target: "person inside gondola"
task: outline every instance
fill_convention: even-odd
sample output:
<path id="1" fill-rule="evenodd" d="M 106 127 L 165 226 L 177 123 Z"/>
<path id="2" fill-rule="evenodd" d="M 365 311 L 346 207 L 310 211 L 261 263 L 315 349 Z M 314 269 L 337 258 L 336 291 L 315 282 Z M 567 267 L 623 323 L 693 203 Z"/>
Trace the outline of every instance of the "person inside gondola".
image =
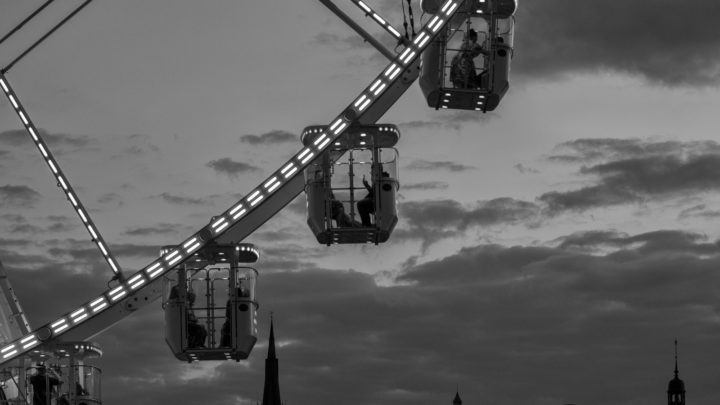
<path id="1" fill-rule="evenodd" d="M 207 335 L 207 331 L 204 326 L 199 323 L 193 309 L 193 305 L 196 297 L 194 291 L 190 290 L 187 293 L 187 302 L 188 304 L 186 309 L 187 317 L 188 348 L 204 348 Z"/>
<path id="2" fill-rule="evenodd" d="M 335 198 L 334 194 L 331 191 L 330 195 L 331 213 L 331 218 L 335 220 L 337 227 L 344 228 L 348 228 L 359 227 L 360 225 L 357 221 L 353 220 L 345 211 L 343 203 Z"/>
<path id="3" fill-rule="evenodd" d="M 54 389 L 55 387 L 59 387 L 62 383 L 57 373 L 51 369 L 49 373 L 44 365 L 37 366 L 37 374 L 30 377 L 29 381 L 33 389 L 33 405 L 47 405 L 51 403 L 48 401 L 48 397 L 52 398 Z"/>
<path id="4" fill-rule="evenodd" d="M 364 227 L 371 227 L 372 225 L 370 214 L 375 214 L 375 193 L 374 184 L 370 185 L 363 175 L 362 183 L 369 193 L 365 197 L 357 202 L 357 206 L 358 212 L 360 216 L 362 225 Z M 382 172 L 382 177 L 385 178 L 389 177 L 389 172 Z"/>
<path id="5" fill-rule="evenodd" d="M 486 54 L 482 46 L 477 43 L 478 39 L 478 35 L 476 31 L 471 28 L 465 37 L 458 53 L 453 58 L 451 62 L 450 78 L 454 87 L 459 88 L 475 88 L 480 86 L 480 76 L 477 72 L 474 59 L 482 54 Z"/>

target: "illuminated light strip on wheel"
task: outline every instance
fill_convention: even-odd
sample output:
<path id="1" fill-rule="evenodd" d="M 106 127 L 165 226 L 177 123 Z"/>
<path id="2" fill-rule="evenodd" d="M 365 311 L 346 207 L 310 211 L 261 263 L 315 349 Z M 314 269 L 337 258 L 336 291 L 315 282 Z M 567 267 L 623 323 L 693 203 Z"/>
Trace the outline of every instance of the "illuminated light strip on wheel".
<path id="1" fill-rule="evenodd" d="M 138 273 L 132 277 L 128 280 L 128 286 L 129 284 L 131 290 L 134 290 L 145 283 L 146 281 L 143 276 L 142 273 Z"/>
<path id="2" fill-rule="evenodd" d="M 109 308 L 113 305 L 120 304 L 119 299 L 128 294 L 125 285 L 121 285 L 86 305 L 93 312 L 92 317 L 98 314 L 104 309 Z M 295 162 L 287 163 L 280 173 L 287 179 L 294 173 L 305 168 L 304 163 L 308 162 L 314 154 L 310 148 L 305 148 L 292 160 L 302 161 L 304 165 L 299 165 Z M 382 73 L 375 78 L 370 90 L 366 89 L 363 91 L 378 97 L 384 89 L 393 84 L 393 82 L 385 80 Z M 421 31 L 413 48 L 417 53 L 416 58 L 422 53 L 424 44 L 434 37 L 427 24 Z M 149 279 L 153 279 L 171 269 L 164 266 L 165 262 L 159 259 L 144 270 Z M 20 344 L 12 343 L 0 351 L 3 355 L 2 362 L 6 362 L 19 355 Z M 342 131 L 354 122 L 340 117 L 340 119 L 332 122 L 336 125 L 335 137 L 330 139 L 331 143 L 340 136 Z M 236 221 L 248 210 L 243 202 L 238 202 L 231 211 L 235 213 L 232 220 Z M 57 333 L 68 328 L 68 321 L 64 316 L 53 324 L 52 329 Z M 177 262 L 190 256 L 175 251 L 165 256 L 165 260 L 172 259 L 172 262 Z M 37 342 L 36 334 L 30 334 L 23 337 L 21 341 L 28 344 L 21 350 L 25 350 Z M 4 79 L 0 73 L 0 85 L 7 94 L 11 92 Z M 456 1 L 451 0 L 446 3 L 447 7 L 455 8 Z M 434 31 L 439 30 L 443 23 L 434 22 Z M 35 131 L 32 127 L 27 127 L 29 133 L 35 138 Z M 58 182 L 64 183 L 62 177 L 58 174 Z M 397 66 L 397 62 L 393 62 L 389 67 Z M 202 231 L 208 232 L 209 224 Z M 190 356 L 193 360 L 197 360 L 197 356 Z M 229 216 L 234 214 L 222 214 L 222 216 Z M 210 241 L 201 240 L 203 244 Z M 35 142 L 42 142 L 39 138 Z M 88 227 L 92 234 L 92 227 Z M 377 98 L 370 102 L 376 102 Z M 347 108 L 353 108 L 352 104 Z M 66 184 L 63 188 L 69 188 Z M 342 125 L 342 129 L 337 130 Z"/>
<path id="3" fill-rule="evenodd" d="M 320 151 L 330 142 L 330 138 L 326 138 L 321 144 L 317 145 L 317 149 Z M 369 103 L 370 100 L 369 100 L 365 102 L 368 103 Z"/>
<path id="4" fill-rule="evenodd" d="M 93 241 L 102 252 L 104 258 L 112 270 L 114 274 L 121 275 L 121 271 L 113 255 L 103 245 L 103 238 L 96 232 L 92 230 L 94 225 L 89 216 L 88 212 L 84 207 L 65 178 L 61 169 L 44 140 L 40 137 L 35 125 L 30 118 L 20 99 L 11 87 L 4 75 L 0 71 L 0 86 L 27 130 L 50 170 L 83 223 L 91 234 Z"/>
<path id="5" fill-rule="evenodd" d="M 445 12 L 446 16 L 450 16 L 453 11 L 455 11 L 455 8 L 459 5 L 456 3 L 451 3 L 451 4 L 450 8 L 446 11 Z"/>
<path id="6" fill-rule="evenodd" d="M 251 194 L 247 199 L 250 204 L 251 207 L 253 207 L 259 203 L 264 197 L 261 192 L 260 190 L 257 190 Z"/>
<path id="7" fill-rule="evenodd" d="M 414 39 L 413 43 L 418 47 L 422 48 L 427 42 L 430 38 L 430 37 L 427 33 L 423 31 Z"/>
<path id="8" fill-rule="evenodd" d="M 88 317 L 88 315 L 85 308 L 83 307 L 74 312 L 70 314 L 70 317 L 74 324 L 77 324 Z"/>
<path id="9" fill-rule="evenodd" d="M 393 80 L 401 70 L 400 66 L 394 63 L 385 71 L 385 75 L 388 79 Z"/>
<path id="10" fill-rule="evenodd" d="M 39 343 L 35 334 L 31 334 L 21 339 L 20 343 L 22 346 L 23 350 L 26 350 L 38 344 Z"/>
<path id="11" fill-rule="evenodd" d="M 105 297 L 100 297 L 93 301 L 89 304 L 93 313 L 97 313 L 99 312 L 108 306 L 108 305 L 107 301 Z"/>
<path id="12" fill-rule="evenodd" d="M 284 178 L 288 178 L 298 170 L 294 163 L 290 162 L 281 170 L 281 174 L 283 174 Z"/>
<path id="13" fill-rule="evenodd" d="M 159 261 L 145 270 L 149 278 L 152 279 L 164 271 L 164 269 Z"/>
<path id="14" fill-rule="evenodd" d="M 183 244 L 183 247 L 188 255 L 192 253 L 198 248 L 201 246 L 201 243 L 199 242 L 197 237 L 193 237 L 188 241 Z"/>
<path id="15" fill-rule="evenodd" d="M 12 345 L 9 345 L 0 350 L 0 354 L 3 354 L 6 358 L 7 356 L 7 352 L 16 348 L 16 345 L 14 344 L 10 344 Z"/>
<path id="16" fill-rule="evenodd" d="M 282 184 L 277 178 L 278 177 L 273 177 L 263 186 L 265 187 L 267 192 L 272 192 L 276 189 Z"/>
<path id="17" fill-rule="evenodd" d="M 125 286 L 119 286 L 109 292 L 108 295 L 109 296 L 111 301 L 114 302 L 118 300 L 122 297 L 127 293 L 124 287 Z"/>
<path id="18" fill-rule="evenodd" d="M 301 160 L 301 162 L 303 165 L 307 163 L 314 155 L 314 153 L 310 152 L 306 157 Z"/>
<path id="19" fill-rule="evenodd" d="M 215 222 L 211 225 L 212 228 L 215 233 L 218 233 L 224 229 L 229 225 L 226 218 L 225 217 L 221 217 L 220 219 Z"/>
<path id="20" fill-rule="evenodd" d="M 396 39 L 400 39 L 402 37 L 400 33 L 391 25 L 376 12 L 370 8 L 367 4 L 360 0 L 351 0 L 366 13 L 366 16 L 371 16 L 377 22 L 386 30 Z"/>
<path id="21" fill-rule="evenodd" d="M 358 1 L 355 3 L 368 13 L 371 13 L 372 11 L 365 3 L 361 1 Z"/>
<path id="22" fill-rule="evenodd" d="M 69 326 L 66 319 L 62 318 L 51 324 L 51 326 L 53 333 L 59 333 L 63 331 L 69 327 Z"/>

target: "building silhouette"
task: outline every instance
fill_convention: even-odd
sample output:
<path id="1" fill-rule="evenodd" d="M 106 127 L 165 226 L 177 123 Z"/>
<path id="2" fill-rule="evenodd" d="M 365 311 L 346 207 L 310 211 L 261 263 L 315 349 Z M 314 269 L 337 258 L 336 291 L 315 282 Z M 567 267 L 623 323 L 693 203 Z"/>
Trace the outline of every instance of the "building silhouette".
<path id="1" fill-rule="evenodd" d="M 462 405 L 462 401 L 459 395 L 458 389 L 457 391 L 456 389 L 456 394 L 453 401 L 453 405 Z"/>
<path id="2" fill-rule="evenodd" d="M 283 405 L 280 394 L 279 383 L 279 377 L 278 360 L 276 356 L 273 319 L 271 315 L 271 324 L 268 349 L 267 357 L 265 361 L 265 378 L 262 405 Z"/>
<path id="3" fill-rule="evenodd" d="M 674 378 L 668 382 L 668 388 L 667 393 L 668 401 L 668 405 L 685 405 L 685 386 L 683 380 L 679 379 L 678 362 L 677 357 L 677 340 L 675 340 L 675 359 Z"/>

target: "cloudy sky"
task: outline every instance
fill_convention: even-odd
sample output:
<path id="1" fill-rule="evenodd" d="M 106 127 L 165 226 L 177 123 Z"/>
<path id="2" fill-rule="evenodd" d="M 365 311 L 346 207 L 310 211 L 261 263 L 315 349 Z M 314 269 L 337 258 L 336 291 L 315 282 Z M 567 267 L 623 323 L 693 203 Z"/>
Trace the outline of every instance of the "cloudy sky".
<path id="1" fill-rule="evenodd" d="M 496 112 L 484 114 L 427 109 L 418 86 L 411 88 L 381 120 L 400 127 L 400 222 L 389 242 L 379 246 L 326 246 L 316 244 L 304 221 L 304 199 L 302 195 L 247 239 L 259 247 L 261 339 L 247 362 L 188 364 L 176 361 L 163 341 L 160 303 L 150 306 L 97 337 L 106 354 L 102 360 L 104 403 L 252 404 L 261 399 L 270 310 L 275 313 L 282 398 L 291 404 L 450 404 L 457 386 L 467 404 L 661 404 L 673 369 L 673 339 L 680 340 L 680 370 L 691 404 L 719 403 L 720 279 L 720 143 L 716 140 L 720 116 L 720 37 L 715 29 L 720 3 L 706 0 L 627 0 L 622 2 L 526 0 L 518 10 L 511 88 Z M 317 1 L 128 0 L 95 2 L 6 74 L 124 269 L 131 272 L 151 262 L 162 245 L 177 244 L 237 200 L 300 149 L 299 134 L 306 125 L 329 123 L 388 63 Z M 103 291 L 111 274 L 43 163 L 6 99 L 0 99 L 0 256 L 33 326 L 41 325 Z M 55 3 L 24 31 L 0 47 L 0 66 L 4 66 L 80 1 Z M 5 33 L 43 2 L 0 0 L 0 35 Z M 367 1 L 400 30 L 403 14 L 399 0 Z M 390 40 L 344 0 L 336 2 L 386 43 Z M 427 22 L 416 0 L 412 1 L 416 24 Z"/>

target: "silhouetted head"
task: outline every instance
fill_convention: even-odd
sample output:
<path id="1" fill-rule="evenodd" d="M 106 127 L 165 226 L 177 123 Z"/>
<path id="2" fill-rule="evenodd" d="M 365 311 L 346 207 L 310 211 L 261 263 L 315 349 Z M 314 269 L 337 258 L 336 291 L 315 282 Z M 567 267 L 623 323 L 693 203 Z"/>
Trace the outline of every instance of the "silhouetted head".
<path id="1" fill-rule="evenodd" d="M 474 42 L 476 42 L 478 38 L 478 33 L 472 28 L 468 30 L 467 37 L 470 40 Z"/>

